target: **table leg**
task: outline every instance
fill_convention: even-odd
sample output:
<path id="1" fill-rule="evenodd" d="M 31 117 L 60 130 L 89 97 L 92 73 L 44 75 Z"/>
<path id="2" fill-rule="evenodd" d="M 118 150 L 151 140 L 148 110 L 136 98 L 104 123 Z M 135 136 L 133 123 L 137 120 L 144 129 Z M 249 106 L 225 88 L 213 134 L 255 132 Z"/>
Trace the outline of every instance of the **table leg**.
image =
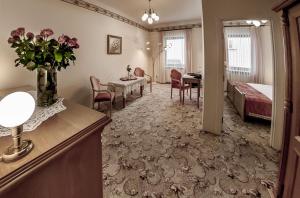
<path id="1" fill-rule="evenodd" d="M 200 81 L 198 84 L 198 88 L 197 93 L 198 91 L 197 96 L 197 100 L 198 108 L 200 108 L 200 88 L 201 84 Z"/>
<path id="2" fill-rule="evenodd" d="M 123 102 L 123 108 L 127 107 L 126 106 L 126 99 L 125 94 L 126 93 L 122 92 Z"/>
<path id="3" fill-rule="evenodd" d="M 143 95 L 144 86 L 140 86 L 140 92 L 141 98 Z"/>
<path id="4" fill-rule="evenodd" d="M 183 98 L 182 103 L 184 106 L 185 94 L 185 90 L 184 87 L 182 93 L 183 91 Z"/>
<path id="5" fill-rule="evenodd" d="M 192 98 L 192 83 L 190 83 L 190 101 Z"/>

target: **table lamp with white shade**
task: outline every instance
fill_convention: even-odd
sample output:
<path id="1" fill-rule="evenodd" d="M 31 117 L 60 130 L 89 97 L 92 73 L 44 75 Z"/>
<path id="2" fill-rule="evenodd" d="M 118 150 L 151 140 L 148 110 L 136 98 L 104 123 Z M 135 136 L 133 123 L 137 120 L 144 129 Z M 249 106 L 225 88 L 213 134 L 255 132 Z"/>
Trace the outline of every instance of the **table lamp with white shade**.
<path id="1" fill-rule="evenodd" d="M 23 157 L 29 153 L 33 148 L 33 144 L 31 140 L 21 140 L 21 134 L 23 131 L 23 125 L 32 115 L 35 109 L 35 101 L 33 97 L 29 94 L 25 92 L 16 92 L 11 94 L 10 94 L 3 98 L 0 102 L 0 125 L 7 128 L 11 129 L 13 141 L 13 145 L 7 148 L 7 150 L 2 154 L 1 159 L 4 162 L 10 162 L 15 161 Z"/>

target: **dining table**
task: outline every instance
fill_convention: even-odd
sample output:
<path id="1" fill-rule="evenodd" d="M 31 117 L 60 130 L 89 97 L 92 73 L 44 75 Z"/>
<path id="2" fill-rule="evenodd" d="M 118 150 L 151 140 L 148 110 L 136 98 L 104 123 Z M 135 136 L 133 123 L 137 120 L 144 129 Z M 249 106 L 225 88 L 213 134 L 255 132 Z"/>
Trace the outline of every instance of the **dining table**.
<path id="1" fill-rule="evenodd" d="M 197 84 L 197 107 L 200 108 L 200 94 L 202 83 L 202 79 L 200 74 L 200 76 L 198 75 L 188 74 L 184 74 L 182 78 L 183 85 L 188 84 L 192 87 L 193 84 Z M 182 103 L 184 106 L 185 94 L 183 94 L 183 95 L 183 99 Z M 192 99 L 192 92 L 190 89 L 190 99 Z"/>

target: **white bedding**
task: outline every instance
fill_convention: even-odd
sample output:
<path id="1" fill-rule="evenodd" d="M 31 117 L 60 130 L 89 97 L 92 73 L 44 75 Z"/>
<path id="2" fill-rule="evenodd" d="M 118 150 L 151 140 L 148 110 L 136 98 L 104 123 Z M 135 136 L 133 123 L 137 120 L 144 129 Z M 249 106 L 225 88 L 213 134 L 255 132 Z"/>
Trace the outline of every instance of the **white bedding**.
<path id="1" fill-rule="evenodd" d="M 266 96 L 271 100 L 273 99 L 273 89 L 271 85 L 260 84 L 248 83 L 247 84 L 249 85 Z"/>

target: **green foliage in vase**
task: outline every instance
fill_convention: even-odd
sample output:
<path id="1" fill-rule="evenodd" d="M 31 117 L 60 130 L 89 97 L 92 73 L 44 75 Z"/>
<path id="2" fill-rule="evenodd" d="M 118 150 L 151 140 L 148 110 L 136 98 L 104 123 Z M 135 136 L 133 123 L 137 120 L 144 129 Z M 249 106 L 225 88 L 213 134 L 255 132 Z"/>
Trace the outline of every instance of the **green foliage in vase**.
<path id="1" fill-rule="evenodd" d="M 32 71 L 39 68 L 42 68 L 47 70 L 52 69 L 56 69 L 59 71 L 63 68 L 65 69 L 69 66 L 71 61 L 74 65 L 76 58 L 73 50 L 79 48 L 76 38 L 71 38 L 65 35 L 61 35 L 58 39 L 52 38 L 50 37 L 55 33 L 50 29 L 43 29 L 40 34 L 35 36 L 32 32 L 25 33 L 25 28 L 19 28 L 12 31 L 11 36 L 8 40 L 8 42 L 15 51 L 19 57 L 15 61 L 15 66 L 17 67 L 21 65 Z"/>

